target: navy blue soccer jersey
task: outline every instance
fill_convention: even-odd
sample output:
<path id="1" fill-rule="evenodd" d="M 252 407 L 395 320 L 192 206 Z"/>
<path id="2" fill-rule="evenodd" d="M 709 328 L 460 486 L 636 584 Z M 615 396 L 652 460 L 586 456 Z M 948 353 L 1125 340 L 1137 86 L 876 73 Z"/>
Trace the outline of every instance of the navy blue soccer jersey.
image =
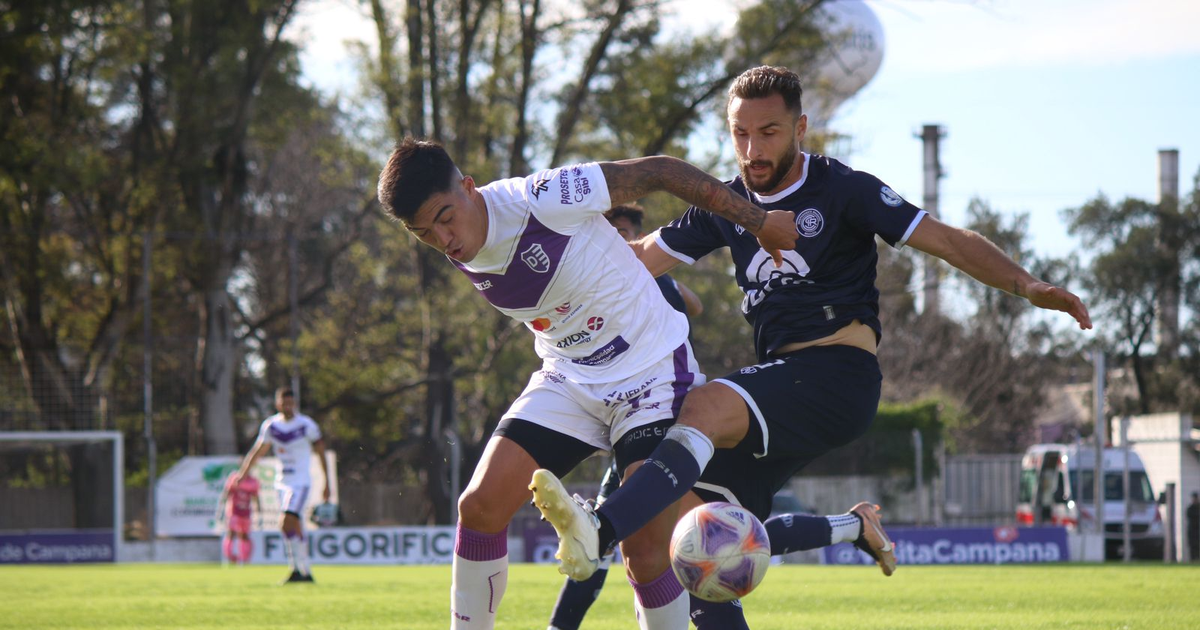
<path id="1" fill-rule="evenodd" d="M 809 341 L 827 336 L 857 319 L 882 336 L 878 313 L 878 291 L 875 285 L 877 256 L 875 238 L 877 234 L 892 246 L 901 248 L 925 214 L 871 174 L 856 171 L 834 159 L 818 155 L 807 155 L 800 181 L 776 195 L 762 196 L 748 192 L 739 176 L 727 185 L 765 209 L 794 211 L 799 235 L 794 251 L 783 251 L 783 267 L 777 268 L 753 235 L 726 219 L 694 207 L 655 234 L 655 241 L 669 254 L 688 264 L 719 248 L 729 246 L 736 271 L 736 281 L 745 294 L 741 310 L 754 328 L 756 353 L 763 361 L 776 349 L 793 342 Z"/>

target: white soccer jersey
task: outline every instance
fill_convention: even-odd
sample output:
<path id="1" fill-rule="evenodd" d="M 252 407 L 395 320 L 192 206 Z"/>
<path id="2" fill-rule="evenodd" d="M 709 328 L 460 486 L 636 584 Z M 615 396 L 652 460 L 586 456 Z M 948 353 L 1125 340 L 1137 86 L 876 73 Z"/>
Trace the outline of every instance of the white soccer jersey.
<path id="1" fill-rule="evenodd" d="M 503 313 L 526 324 L 535 334 L 535 349 L 547 367 L 578 383 L 616 382 L 648 367 L 671 353 L 687 339 L 687 319 L 667 303 L 652 278 L 623 239 L 602 215 L 612 204 L 600 165 L 591 163 L 542 171 L 530 176 L 497 181 L 479 188 L 487 204 L 488 232 L 484 246 L 469 264 L 451 260 L 490 303 Z"/>
<path id="2" fill-rule="evenodd" d="M 322 437 L 318 426 L 313 419 L 297 412 L 290 421 L 278 413 L 264 420 L 260 428 L 259 438 L 272 445 L 274 454 L 278 461 L 278 484 L 293 488 L 311 485 L 310 468 L 313 443 Z"/>

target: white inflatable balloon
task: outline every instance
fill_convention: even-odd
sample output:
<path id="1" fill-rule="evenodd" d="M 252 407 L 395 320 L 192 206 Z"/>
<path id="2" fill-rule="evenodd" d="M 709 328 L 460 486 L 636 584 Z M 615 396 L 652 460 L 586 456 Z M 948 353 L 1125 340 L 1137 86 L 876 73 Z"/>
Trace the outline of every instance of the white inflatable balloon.
<path id="1" fill-rule="evenodd" d="M 809 127 L 824 127 L 844 102 L 863 88 L 877 73 L 882 63 L 884 48 L 884 35 L 882 25 L 872 10 L 861 0 L 832 0 L 824 3 L 817 9 L 831 44 L 816 64 L 805 68 L 793 68 L 802 76 L 804 88 L 802 103 L 804 111 L 809 116 Z"/>

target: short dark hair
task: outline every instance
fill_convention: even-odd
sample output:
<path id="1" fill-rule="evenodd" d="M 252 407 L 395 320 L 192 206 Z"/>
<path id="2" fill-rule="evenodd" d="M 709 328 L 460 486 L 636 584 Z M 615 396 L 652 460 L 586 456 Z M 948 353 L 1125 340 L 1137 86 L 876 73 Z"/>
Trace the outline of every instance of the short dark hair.
<path id="1" fill-rule="evenodd" d="M 605 218 L 610 222 L 620 218 L 626 218 L 639 232 L 641 231 L 644 212 L 642 208 L 635 204 L 627 204 L 615 206 L 603 213 Z"/>
<path id="2" fill-rule="evenodd" d="M 781 95 L 787 108 L 792 111 L 797 118 L 802 114 L 801 97 L 803 92 L 799 76 L 787 68 L 778 66 L 760 66 L 745 71 L 735 79 L 729 90 L 729 98 L 726 105 L 735 97 L 743 99 L 761 99 L 777 94 Z"/>
<path id="3" fill-rule="evenodd" d="M 276 389 L 275 394 L 275 398 L 286 397 L 294 397 L 294 393 L 293 389 L 289 386 L 284 386 Z"/>
<path id="4" fill-rule="evenodd" d="M 456 165 L 441 145 L 431 141 L 405 137 L 395 148 L 380 175 L 377 194 L 384 212 L 390 217 L 407 223 L 413 220 L 418 210 L 432 195 L 448 191 L 458 172 Z"/>

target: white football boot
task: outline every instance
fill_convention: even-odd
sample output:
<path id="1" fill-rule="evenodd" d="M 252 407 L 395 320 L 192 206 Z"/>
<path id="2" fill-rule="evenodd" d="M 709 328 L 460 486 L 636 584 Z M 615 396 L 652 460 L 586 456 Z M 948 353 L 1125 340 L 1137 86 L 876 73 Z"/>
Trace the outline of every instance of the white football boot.
<path id="1" fill-rule="evenodd" d="M 571 497 L 557 477 L 548 470 L 538 469 L 533 475 L 529 489 L 533 491 L 533 503 L 556 531 L 560 539 L 559 548 L 555 555 L 560 562 L 559 571 L 575 581 L 582 581 L 592 576 L 599 566 L 600 556 L 598 536 L 600 524 L 592 506 L 577 495 Z"/>

